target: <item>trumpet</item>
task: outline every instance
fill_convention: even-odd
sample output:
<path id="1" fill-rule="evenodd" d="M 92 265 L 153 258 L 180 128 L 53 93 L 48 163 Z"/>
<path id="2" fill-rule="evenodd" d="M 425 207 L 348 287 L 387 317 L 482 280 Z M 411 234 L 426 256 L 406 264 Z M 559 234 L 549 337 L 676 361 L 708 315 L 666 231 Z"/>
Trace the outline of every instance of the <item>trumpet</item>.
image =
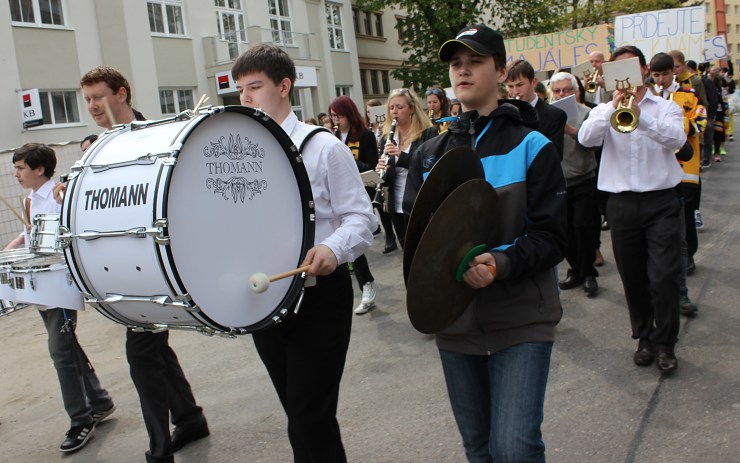
<path id="1" fill-rule="evenodd" d="M 374 197 L 372 201 L 373 206 L 382 207 L 384 201 L 382 188 L 385 179 L 385 175 L 388 167 L 386 166 L 379 174 L 379 181 L 376 187 L 376 191 Z M 389 141 L 393 144 L 395 144 L 394 139 L 397 126 L 397 119 L 395 118 L 391 121 L 391 125 L 387 139 Z M 381 157 L 384 163 L 388 163 L 389 156 L 384 153 Z M 382 148 L 379 145 L 379 152 Z"/>
<path id="2" fill-rule="evenodd" d="M 599 76 L 599 72 L 598 70 L 594 68 L 594 72 L 590 79 L 587 78 L 586 89 L 587 93 L 596 93 L 599 87 L 598 81 L 597 80 Z"/>
<path id="3" fill-rule="evenodd" d="M 616 89 L 624 92 L 624 95 L 618 104 L 616 111 L 611 115 L 610 122 L 611 126 L 617 131 L 621 133 L 631 133 L 638 127 L 639 121 L 637 116 L 632 108 L 635 96 L 631 85 L 628 79 L 616 81 Z"/>

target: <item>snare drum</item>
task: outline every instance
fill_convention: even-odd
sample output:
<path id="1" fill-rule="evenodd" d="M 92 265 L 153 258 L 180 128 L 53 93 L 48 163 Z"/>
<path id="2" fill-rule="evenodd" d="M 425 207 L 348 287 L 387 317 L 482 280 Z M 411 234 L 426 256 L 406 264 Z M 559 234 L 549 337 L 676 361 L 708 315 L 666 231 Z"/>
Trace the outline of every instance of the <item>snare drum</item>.
<path id="1" fill-rule="evenodd" d="M 81 294 L 72 279 L 63 257 L 59 256 L 41 256 L 30 259 L 17 261 L 12 264 L 11 273 L 14 289 L 14 300 L 18 302 L 79 310 L 84 309 L 84 302 Z"/>
<path id="2" fill-rule="evenodd" d="M 38 214 L 33 218 L 32 223 L 33 224 L 30 237 L 30 250 L 36 254 L 45 255 L 61 254 L 61 249 L 59 245 L 59 222 L 60 218 L 59 214 Z"/>
<path id="3" fill-rule="evenodd" d="M 0 300 L 11 301 L 15 300 L 15 283 L 12 274 L 12 267 L 14 263 L 21 261 L 29 260 L 35 257 L 29 250 L 25 248 L 0 251 Z M 6 303 L 12 306 L 12 302 Z"/>
<path id="4" fill-rule="evenodd" d="M 72 169 L 61 218 L 60 238 L 71 273 L 89 303 L 114 321 L 142 329 L 183 328 L 212 333 L 244 334 L 280 321 L 294 308 L 302 292 L 304 279 L 299 276 L 274 282 L 266 293 L 251 292 L 248 281 L 253 273 L 275 274 L 297 267 L 313 245 L 315 221 L 310 183 L 300 156 L 287 134 L 263 112 L 243 107 L 222 107 L 203 111 L 189 119 L 137 123 L 106 133 Z"/>

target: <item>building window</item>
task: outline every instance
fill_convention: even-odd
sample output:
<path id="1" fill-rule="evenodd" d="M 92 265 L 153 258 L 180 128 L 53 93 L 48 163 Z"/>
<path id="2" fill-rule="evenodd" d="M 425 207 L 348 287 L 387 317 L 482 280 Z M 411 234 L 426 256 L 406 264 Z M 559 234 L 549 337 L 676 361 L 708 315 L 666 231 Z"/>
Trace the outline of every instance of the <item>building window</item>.
<path id="1" fill-rule="evenodd" d="M 39 93 L 44 125 L 56 125 L 80 123 L 79 109 L 76 91 L 52 90 L 40 90 Z"/>
<path id="2" fill-rule="evenodd" d="M 708 23 L 707 22 L 706 27 L 705 33 L 711 33 L 711 23 Z"/>
<path id="3" fill-rule="evenodd" d="M 298 120 L 303 121 L 303 110 L 301 102 L 300 90 L 295 88 L 291 95 L 291 107 L 292 111 L 297 115 Z"/>
<path id="4" fill-rule="evenodd" d="M 184 28 L 184 23 L 182 13 L 182 0 L 159 0 L 147 2 L 150 30 L 153 33 L 177 36 L 181 36 L 185 35 Z"/>
<path id="5" fill-rule="evenodd" d="M 396 29 L 398 33 L 398 42 L 400 43 L 404 43 L 405 31 L 402 25 L 401 20 L 405 19 L 405 18 L 397 16 L 396 19 Z"/>
<path id="6" fill-rule="evenodd" d="M 292 45 L 293 43 L 291 20 L 288 9 L 287 0 L 268 0 L 270 22 L 272 31 L 273 42 L 282 45 Z"/>
<path id="7" fill-rule="evenodd" d="M 379 37 L 383 37 L 382 13 L 375 13 L 375 35 Z"/>
<path id="8" fill-rule="evenodd" d="M 326 13 L 330 48 L 337 50 L 345 50 L 344 43 L 342 23 L 341 12 L 341 5 L 327 2 L 326 5 Z"/>
<path id="9" fill-rule="evenodd" d="M 384 71 L 380 71 L 381 75 L 381 79 L 383 87 L 383 92 L 381 93 L 385 94 L 390 93 L 390 84 L 389 71 L 385 70 Z"/>
<path id="10" fill-rule="evenodd" d="M 740 15 L 740 6 L 736 5 L 734 7 L 734 14 L 736 15 Z"/>
<path id="11" fill-rule="evenodd" d="M 369 94 L 366 75 L 367 71 L 362 69 L 360 71 L 361 85 L 361 89 L 363 94 Z"/>
<path id="12" fill-rule="evenodd" d="M 336 97 L 345 96 L 350 96 L 350 92 L 351 88 L 350 86 L 336 86 L 335 89 L 336 93 Z"/>
<path id="13" fill-rule="evenodd" d="M 31 24 L 41 26 L 65 26 L 62 0 L 10 0 L 11 20 L 16 23 Z"/>
<path id="14" fill-rule="evenodd" d="M 379 71 L 375 70 L 371 70 L 370 73 L 370 78 L 372 94 L 380 94 L 380 87 L 378 75 Z"/>
<path id="15" fill-rule="evenodd" d="M 159 89 L 161 114 L 176 114 L 186 110 L 193 108 L 193 91 L 190 89 Z"/>
<path id="16" fill-rule="evenodd" d="M 353 22 L 355 33 L 356 35 L 360 35 L 360 28 L 359 15 L 362 13 L 356 9 L 353 9 Z"/>
<path id="17" fill-rule="evenodd" d="M 235 60 L 239 54 L 239 42 L 246 42 L 246 32 L 244 26 L 244 16 L 241 9 L 241 0 L 215 0 L 217 23 L 219 39 L 228 42 L 229 56 L 231 60 Z"/>
<path id="18" fill-rule="evenodd" d="M 372 13 L 367 12 L 363 12 L 362 15 L 363 15 L 364 25 L 364 35 L 368 35 L 368 36 L 372 35 Z"/>

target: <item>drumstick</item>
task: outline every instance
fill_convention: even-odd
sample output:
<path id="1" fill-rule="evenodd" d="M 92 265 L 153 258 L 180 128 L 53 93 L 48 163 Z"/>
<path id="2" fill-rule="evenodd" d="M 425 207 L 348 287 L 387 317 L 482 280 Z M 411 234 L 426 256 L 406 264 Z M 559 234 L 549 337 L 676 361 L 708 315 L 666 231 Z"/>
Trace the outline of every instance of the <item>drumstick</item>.
<path id="1" fill-rule="evenodd" d="M 0 196 L 0 201 L 2 201 L 19 220 L 26 226 L 30 225 L 29 224 L 19 213 L 15 210 L 7 199 L 1 195 Z"/>
<path id="2" fill-rule="evenodd" d="M 207 95 L 208 94 L 203 94 L 200 99 L 196 105 L 193 110 L 193 112 L 197 112 L 198 110 L 209 98 Z"/>
<path id="3" fill-rule="evenodd" d="M 106 98 L 103 98 L 102 100 L 105 112 L 107 117 L 108 117 L 109 121 L 111 127 L 117 125 L 115 118 Z"/>
<path id="4" fill-rule="evenodd" d="M 308 265 L 269 277 L 263 273 L 256 273 L 249 278 L 250 287 L 254 292 L 259 293 L 265 292 L 269 287 L 270 283 L 282 279 L 305 272 L 312 266 Z"/>
<path id="5" fill-rule="evenodd" d="M 22 219 L 22 221 L 26 227 L 30 226 L 30 222 L 31 220 L 30 216 L 30 212 L 26 207 L 23 196 L 19 196 L 18 198 L 20 203 L 22 212 L 24 219 Z"/>

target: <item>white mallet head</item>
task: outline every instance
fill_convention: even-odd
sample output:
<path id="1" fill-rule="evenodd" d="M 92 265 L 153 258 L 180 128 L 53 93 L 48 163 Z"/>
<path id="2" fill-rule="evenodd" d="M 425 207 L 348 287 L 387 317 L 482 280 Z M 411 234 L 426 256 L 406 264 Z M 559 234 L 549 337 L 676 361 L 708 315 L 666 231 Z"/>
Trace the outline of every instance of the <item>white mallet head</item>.
<path id="1" fill-rule="evenodd" d="M 251 276 L 249 280 L 250 286 L 253 291 L 257 293 L 262 293 L 266 291 L 270 286 L 270 282 L 269 278 L 266 274 L 262 273 L 256 273 Z"/>

